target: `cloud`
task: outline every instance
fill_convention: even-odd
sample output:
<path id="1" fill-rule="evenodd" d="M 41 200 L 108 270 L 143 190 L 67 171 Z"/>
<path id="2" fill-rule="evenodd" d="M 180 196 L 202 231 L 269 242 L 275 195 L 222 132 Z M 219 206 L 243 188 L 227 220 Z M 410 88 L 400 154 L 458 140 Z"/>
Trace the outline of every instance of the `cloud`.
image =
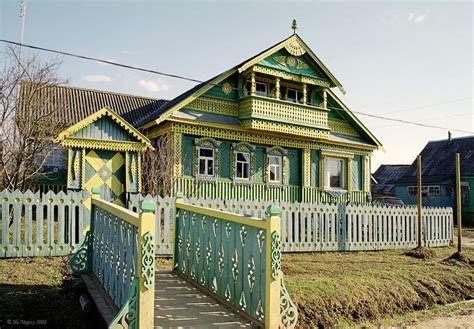
<path id="1" fill-rule="evenodd" d="M 123 49 L 119 51 L 121 52 L 120 53 L 124 55 L 126 55 L 130 53 L 128 49 Z"/>
<path id="2" fill-rule="evenodd" d="M 419 15 L 415 14 L 412 12 L 411 11 L 408 15 L 408 21 L 412 22 L 416 24 L 420 24 L 424 22 L 428 15 L 427 14 L 423 14 Z"/>
<path id="3" fill-rule="evenodd" d="M 108 76 L 104 75 L 86 75 L 88 76 L 83 76 L 83 80 L 89 82 L 99 83 L 102 82 L 108 82 L 112 81 L 112 78 Z"/>
<path id="4" fill-rule="evenodd" d="M 141 87 L 148 91 L 153 92 L 167 91 L 169 90 L 169 86 L 166 84 L 158 82 L 155 82 L 151 80 L 139 80 L 138 83 Z"/>

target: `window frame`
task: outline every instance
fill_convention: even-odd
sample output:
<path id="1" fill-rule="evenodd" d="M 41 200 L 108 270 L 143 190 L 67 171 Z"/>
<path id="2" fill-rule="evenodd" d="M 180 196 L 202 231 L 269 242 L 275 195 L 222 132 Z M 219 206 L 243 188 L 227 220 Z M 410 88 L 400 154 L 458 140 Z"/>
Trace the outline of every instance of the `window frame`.
<path id="1" fill-rule="evenodd" d="M 268 163 L 267 166 L 267 180 L 269 184 L 283 184 L 283 155 L 281 155 L 267 154 Z M 271 177 L 271 167 L 276 167 L 274 166 L 278 166 L 278 170 L 277 173 L 279 177 L 279 180 L 272 180 Z M 271 158 L 274 158 L 279 160 L 279 164 L 278 165 L 274 164 L 271 164 Z"/>
<path id="2" fill-rule="evenodd" d="M 251 154 L 250 152 L 242 151 L 236 151 L 235 154 L 234 167 L 235 165 L 234 178 L 237 181 L 250 181 L 251 177 Z M 238 165 L 241 164 L 245 169 L 245 164 L 247 165 L 247 169 L 246 171 L 247 177 L 239 177 L 237 176 L 238 170 Z M 239 160 L 238 157 L 239 153 L 245 154 L 248 156 L 248 160 L 244 162 L 244 161 Z M 242 169 L 242 173 L 244 172 Z"/>
<path id="3" fill-rule="evenodd" d="M 295 103 L 301 104 L 300 100 L 298 96 L 299 96 L 300 93 L 301 99 L 303 98 L 303 91 L 298 89 L 291 88 L 287 88 L 286 92 L 286 96 L 285 100 L 290 102 Z M 295 92 L 296 99 L 290 98 L 288 98 L 288 91 L 290 91 L 290 90 Z"/>
<path id="4" fill-rule="evenodd" d="M 422 197 L 440 197 L 441 195 L 441 189 L 440 185 L 422 185 Z M 411 197 L 416 197 L 418 194 L 418 186 L 407 186 L 407 195 Z M 432 189 L 437 189 L 437 193 L 431 192 Z"/>
<path id="5" fill-rule="evenodd" d="M 346 158 L 340 157 L 328 156 L 323 157 L 323 186 L 325 190 L 332 190 L 347 191 L 347 164 L 348 162 Z M 336 160 L 341 163 L 341 174 L 340 181 L 341 183 L 339 187 L 331 186 L 330 177 L 328 179 L 328 174 L 330 174 L 329 169 L 328 161 L 332 160 Z"/>
<path id="6" fill-rule="evenodd" d="M 208 147 L 197 147 L 197 155 L 198 159 L 197 164 L 197 176 L 203 178 L 212 178 L 216 177 L 216 153 L 214 148 Z M 201 149 L 205 150 L 209 150 L 212 151 L 212 157 L 205 156 L 201 156 Z M 205 162 L 205 174 L 201 174 L 200 172 L 201 166 L 200 167 L 201 159 L 206 161 Z M 209 170 L 209 166 L 208 161 L 212 159 L 212 174 L 206 174 Z"/>

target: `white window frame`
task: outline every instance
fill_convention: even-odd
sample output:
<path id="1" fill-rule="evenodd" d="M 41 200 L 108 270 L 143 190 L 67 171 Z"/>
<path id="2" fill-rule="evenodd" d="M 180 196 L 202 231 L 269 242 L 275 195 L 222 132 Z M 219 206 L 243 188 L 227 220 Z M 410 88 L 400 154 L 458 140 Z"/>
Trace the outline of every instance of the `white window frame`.
<path id="1" fill-rule="evenodd" d="M 303 92 L 300 90 L 291 88 L 287 88 L 286 99 L 287 101 L 297 103 L 303 103 L 299 100 L 303 98 Z M 290 91 L 290 90 L 295 92 L 296 99 L 288 98 L 288 91 Z M 301 96 L 301 98 L 298 97 Z"/>
<path id="2" fill-rule="evenodd" d="M 250 152 L 241 151 L 237 151 L 235 157 L 235 166 L 234 179 L 240 181 L 249 181 L 251 177 L 250 173 L 251 157 L 251 156 Z M 245 168 L 245 164 L 247 164 L 246 177 L 239 177 L 237 176 L 239 163 L 240 164 L 241 164 L 243 168 Z M 244 161 L 238 160 L 238 157 L 239 153 L 244 154 L 248 156 L 248 160 Z M 241 173 L 244 173 L 243 169 Z"/>
<path id="3" fill-rule="evenodd" d="M 422 188 L 422 197 L 437 197 L 441 196 L 441 189 L 439 185 L 423 185 Z M 417 196 L 418 192 L 418 186 L 407 186 L 407 192 L 408 196 Z M 437 188 L 437 193 L 431 193 L 432 188 L 433 190 Z"/>
<path id="4" fill-rule="evenodd" d="M 346 186 L 347 181 L 346 177 L 347 173 L 347 160 L 344 158 L 335 157 L 331 157 L 325 156 L 323 162 L 323 172 L 324 188 L 330 190 L 347 190 L 347 184 Z M 330 185 L 330 175 L 328 162 L 331 161 L 335 161 L 333 160 L 340 162 L 341 164 L 341 183 L 339 187 L 334 187 Z"/>
<path id="5" fill-rule="evenodd" d="M 268 172 L 268 176 L 267 178 L 269 183 L 274 184 L 282 184 L 283 180 L 283 156 L 281 155 L 267 155 L 268 159 L 268 166 L 267 170 Z M 276 168 L 276 171 L 278 177 L 279 175 L 279 180 L 273 180 L 270 178 L 271 174 L 271 169 L 272 167 Z M 279 164 L 271 164 L 271 159 L 273 158 L 278 159 Z"/>
<path id="6" fill-rule="evenodd" d="M 198 155 L 197 170 L 197 176 L 200 177 L 207 177 L 205 178 L 215 177 L 215 170 L 216 172 L 215 163 L 216 159 L 215 158 L 215 149 L 207 147 L 198 147 L 197 151 Z M 212 157 L 205 156 L 201 156 L 201 149 L 210 150 L 212 151 Z M 200 171 L 201 165 L 200 167 L 201 160 L 205 160 L 205 173 L 201 175 Z M 212 174 L 208 174 L 209 170 L 209 165 L 208 161 L 212 159 Z"/>

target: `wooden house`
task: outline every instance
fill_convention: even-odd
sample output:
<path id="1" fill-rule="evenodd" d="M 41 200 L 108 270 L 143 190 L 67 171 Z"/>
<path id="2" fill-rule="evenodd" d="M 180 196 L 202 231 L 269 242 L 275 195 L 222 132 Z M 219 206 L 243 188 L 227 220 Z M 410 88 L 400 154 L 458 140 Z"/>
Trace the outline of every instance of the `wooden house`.
<path id="1" fill-rule="evenodd" d="M 336 89 L 344 93 L 342 85 L 309 47 L 296 33 L 284 40 L 169 101 L 157 100 L 146 100 L 147 106 L 142 106 L 130 95 L 125 110 L 120 101 L 105 101 L 99 103 L 124 117 L 156 146 L 156 141 L 166 135 L 173 155 L 172 174 L 173 193 L 180 191 L 186 195 L 206 198 L 322 202 L 347 202 L 364 203 L 370 200 L 370 166 L 372 153 L 382 145 L 348 108 L 336 94 Z M 71 102 L 82 101 L 71 97 Z"/>
<path id="2" fill-rule="evenodd" d="M 455 164 L 455 154 L 460 152 L 461 160 L 461 192 L 463 223 L 473 226 L 474 224 L 474 137 L 463 137 L 434 141 L 430 141 L 420 153 L 422 160 L 422 198 L 424 206 L 451 207 L 456 208 Z M 418 191 L 417 184 L 417 164 L 415 160 L 408 169 L 406 169 L 403 176 L 394 182 L 396 196 L 407 204 L 416 204 Z"/>

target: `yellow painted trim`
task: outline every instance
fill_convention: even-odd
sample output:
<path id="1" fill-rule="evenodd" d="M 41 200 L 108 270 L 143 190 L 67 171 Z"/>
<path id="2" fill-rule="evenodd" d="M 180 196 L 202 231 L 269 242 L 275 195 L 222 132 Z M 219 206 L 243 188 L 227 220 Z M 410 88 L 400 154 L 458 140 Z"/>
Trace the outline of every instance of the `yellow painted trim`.
<path id="1" fill-rule="evenodd" d="M 265 220 L 269 223 L 266 233 L 266 251 L 265 292 L 266 293 L 265 300 L 265 328 L 280 328 L 281 319 L 280 310 L 280 284 L 282 272 L 280 270 L 275 280 L 272 276 L 272 233 L 276 231 L 279 235 L 281 240 L 281 223 L 280 216 L 271 216 Z"/>
<path id="2" fill-rule="evenodd" d="M 152 212 L 141 212 L 138 221 L 139 225 L 138 228 L 138 232 L 137 261 L 137 276 L 139 279 L 139 296 L 138 300 L 139 304 L 138 311 L 138 328 L 154 328 L 155 288 L 155 275 L 152 276 L 152 288 L 145 287 L 142 274 L 143 262 L 143 251 L 142 246 L 145 240 L 144 235 L 148 233 L 153 236 L 153 245 L 155 245 L 155 214 Z"/>
<path id="3" fill-rule="evenodd" d="M 128 151 L 126 152 L 125 153 L 125 190 L 127 193 L 130 192 L 129 180 L 130 170 L 129 166 L 130 156 Z"/>
<path id="4" fill-rule="evenodd" d="M 324 157 L 337 157 L 341 158 L 352 159 L 354 156 L 354 154 L 334 151 L 330 150 L 332 151 L 321 150 L 321 156 Z"/>
<path id="5" fill-rule="evenodd" d="M 258 218 L 250 217 L 244 217 L 241 215 L 223 211 L 206 208 L 193 205 L 187 204 L 181 199 L 177 199 L 175 204 L 177 208 L 201 214 L 212 217 L 216 217 L 225 220 L 240 224 L 263 229 L 270 230 L 270 221 L 262 220 Z"/>
<path id="6" fill-rule="evenodd" d="M 152 148 L 150 140 L 125 120 L 108 107 L 105 107 L 100 110 L 68 128 L 59 134 L 55 141 L 60 143 L 73 134 L 94 122 L 105 116 L 109 117 L 115 122 L 138 140 L 148 148 Z"/>
<path id="7" fill-rule="evenodd" d="M 358 149 L 370 153 L 378 147 L 370 145 L 362 145 L 332 141 L 323 139 L 302 139 L 301 136 L 291 137 L 291 142 L 281 141 L 282 145 L 289 147 L 304 148 L 304 147 L 319 148 L 326 146 L 338 146 Z M 173 119 L 168 120 L 180 124 L 187 124 L 200 127 L 206 127 L 207 132 L 215 131 L 219 129 L 250 134 L 255 134 L 255 135 L 250 142 L 255 143 L 264 143 L 260 138 L 267 136 L 275 139 L 275 133 L 270 132 L 266 133 L 258 130 L 258 135 L 256 135 L 257 131 L 242 128 L 231 125 L 208 123 L 201 122 L 197 123 L 192 120 L 182 119 Z M 160 129 L 158 134 L 151 130 L 148 134 L 151 138 L 155 138 L 163 133 Z M 247 141 L 247 139 L 243 140 L 237 135 L 234 137 L 228 138 L 237 141 Z M 207 133 L 204 137 L 212 137 L 216 134 Z M 286 137 L 280 137 L 283 139 L 290 141 L 290 138 Z M 266 144 L 275 144 L 273 141 Z M 180 132 L 187 133 L 180 129 Z M 171 130 L 177 130 L 176 128 Z M 219 136 L 214 138 L 220 138 Z"/>
<path id="8" fill-rule="evenodd" d="M 142 126 L 142 130 L 148 128 L 154 125 L 158 125 L 159 124 L 171 116 L 175 112 L 180 109 L 184 107 L 200 96 L 231 75 L 238 70 L 234 68 L 227 71 L 218 76 L 188 97 L 168 110 L 164 113 L 157 119 Z"/>
<path id="9" fill-rule="evenodd" d="M 377 149 L 381 148 L 382 146 L 381 142 L 368 130 L 365 126 L 351 111 L 336 95 L 334 95 L 336 94 L 329 89 L 327 91 L 330 95 L 343 109 L 360 127 L 366 133 L 372 138 L 373 142 L 375 142 L 377 146 Z"/>
<path id="10" fill-rule="evenodd" d="M 139 216 L 138 214 L 132 211 L 125 208 L 109 202 L 102 200 L 98 197 L 96 195 L 92 195 L 92 204 L 93 204 L 103 209 L 117 217 L 121 219 L 134 226 L 139 227 L 140 223 Z"/>
<path id="11" fill-rule="evenodd" d="M 62 140 L 61 145 L 65 147 L 74 147 L 90 149 L 94 149 L 116 151 L 124 152 L 127 151 L 133 151 L 140 152 L 144 151 L 149 148 L 146 144 L 139 142 L 118 141 L 114 141 L 93 139 L 87 139 L 66 137 Z"/>

